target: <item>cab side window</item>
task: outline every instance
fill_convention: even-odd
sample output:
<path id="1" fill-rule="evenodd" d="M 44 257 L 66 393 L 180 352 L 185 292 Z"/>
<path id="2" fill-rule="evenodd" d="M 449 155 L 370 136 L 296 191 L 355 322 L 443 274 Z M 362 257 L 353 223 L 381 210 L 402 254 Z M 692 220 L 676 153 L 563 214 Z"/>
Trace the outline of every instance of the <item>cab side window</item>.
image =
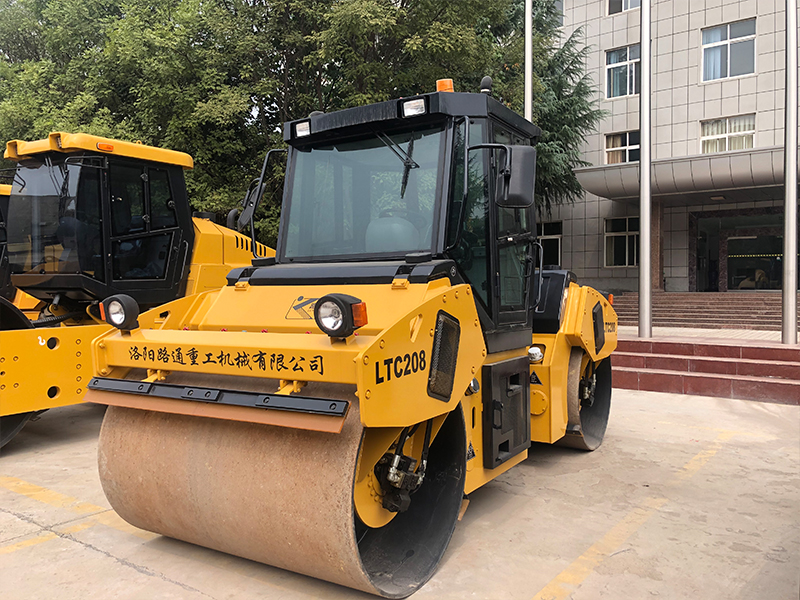
<path id="1" fill-rule="evenodd" d="M 112 164 L 109 169 L 111 197 L 112 237 L 112 274 L 114 280 L 147 279 L 165 279 L 175 229 L 178 227 L 167 170 L 154 167 L 136 167 L 120 164 Z"/>
<path id="2" fill-rule="evenodd" d="M 489 198 L 489 189 L 485 162 L 489 153 L 484 150 L 470 151 L 468 173 L 468 190 L 461 233 L 457 236 L 457 230 L 464 197 L 464 124 L 455 129 L 455 141 L 453 159 L 453 180 L 447 236 L 448 246 L 458 237 L 458 243 L 452 251 L 452 256 L 475 291 L 478 297 L 489 311 L 491 304 L 489 285 L 489 258 L 490 238 L 488 214 Z M 482 144 L 484 140 L 484 128 L 481 121 L 470 125 L 469 144 L 472 146 Z"/>
<path id="3" fill-rule="evenodd" d="M 496 207 L 497 238 L 496 243 L 498 248 L 497 267 L 499 286 L 499 307 L 502 312 L 524 310 L 526 274 L 529 260 L 530 240 L 514 237 L 532 233 L 531 210 Z M 508 145 L 529 145 L 529 141 L 494 122 L 492 127 L 493 133 L 493 142 Z M 502 160 L 502 152 L 495 152 L 494 161 Z"/>
<path id="4" fill-rule="evenodd" d="M 151 229 L 162 229 L 176 226 L 177 222 L 172 195 L 170 189 L 168 174 L 166 170 L 154 168 L 148 168 L 148 176 L 150 203 Z"/>
<path id="5" fill-rule="evenodd" d="M 146 176 L 143 168 L 111 164 L 109 170 L 111 197 L 112 234 L 116 236 L 141 232 L 145 230 L 145 210 L 144 189 Z"/>

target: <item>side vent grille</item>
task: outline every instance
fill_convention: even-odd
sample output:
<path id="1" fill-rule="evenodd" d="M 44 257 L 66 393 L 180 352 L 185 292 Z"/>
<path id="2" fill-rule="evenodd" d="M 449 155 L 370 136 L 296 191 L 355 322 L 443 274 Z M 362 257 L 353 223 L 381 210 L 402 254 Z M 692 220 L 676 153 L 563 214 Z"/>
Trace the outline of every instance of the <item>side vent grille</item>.
<path id="1" fill-rule="evenodd" d="M 439 311 L 435 330 L 431 355 L 431 364 L 428 381 L 428 395 L 444 402 L 448 402 L 452 393 L 458 354 L 458 349 L 460 338 L 460 325 L 458 320 L 451 315 L 443 311 Z"/>
<path id="2" fill-rule="evenodd" d="M 592 311 L 594 336 L 595 338 L 595 352 L 598 354 L 605 344 L 605 327 L 603 311 L 601 303 L 597 302 Z"/>

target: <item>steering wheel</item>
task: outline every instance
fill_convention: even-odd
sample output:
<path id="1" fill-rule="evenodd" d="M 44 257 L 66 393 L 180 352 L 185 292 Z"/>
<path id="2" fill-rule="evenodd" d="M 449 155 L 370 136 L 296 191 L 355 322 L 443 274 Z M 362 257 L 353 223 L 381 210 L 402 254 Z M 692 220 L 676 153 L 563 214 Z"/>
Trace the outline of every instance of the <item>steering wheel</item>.
<path id="1" fill-rule="evenodd" d="M 423 232 L 427 224 L 427 220 L 420 212 L 402 208 L 390 208 L 382 210 L 379 214 L 379 218 L 398 216 L 405 219 L 410 222 L 421 232 Z"/>

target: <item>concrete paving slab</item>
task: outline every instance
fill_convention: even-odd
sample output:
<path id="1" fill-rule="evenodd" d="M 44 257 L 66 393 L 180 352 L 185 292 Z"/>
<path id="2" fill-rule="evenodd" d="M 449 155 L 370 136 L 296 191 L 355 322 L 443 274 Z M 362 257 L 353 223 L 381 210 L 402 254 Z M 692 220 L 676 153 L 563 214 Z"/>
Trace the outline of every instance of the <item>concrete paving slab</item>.
<path id="1" fill-rule="evenodd" d="M 800 407 L 615 389 L 613 413 L 604 445 L 593 454 L 536 444 L 527 460 L 473 495 L 437 574 L 414 598 L 551 600 L 555 599 L 686 598 L 710 600 L 795 600 L 800 589 Z M 114 515 L 104 497 L 96 474 L 96 441 L 103 409 L 85 405 L 49 411 L 28 426 L 0 455 L 0 577 L 3 599 L 199 598 L 362 599 L 370 596 L 296 574 L 136 530 Z"/>
<path id="2" fill-rule="evenodd" d="M 37 525 L 25 520 L 10 512 L 0 512 L 0 547 L 3 547 L 20 538 L 36 534 L 41 528 Z"/>

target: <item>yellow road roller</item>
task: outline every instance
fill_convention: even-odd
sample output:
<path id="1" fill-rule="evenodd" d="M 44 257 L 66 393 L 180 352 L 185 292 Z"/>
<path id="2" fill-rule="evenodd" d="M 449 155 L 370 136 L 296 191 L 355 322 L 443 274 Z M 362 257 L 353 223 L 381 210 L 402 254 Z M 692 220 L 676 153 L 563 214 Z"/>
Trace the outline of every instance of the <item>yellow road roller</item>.
<path id="1" fill-rule="evenodd" d="M 159 318 L 157 306 L 183 296 L 224 286 L 226 274 L 234 267 L 248 265 L 255 254 L 262 257 L 275 253 L 238 232 L 216 225 L 209 219 L 191 216 L 183 172 L 193 166 L 192 158 L 185 153 L 88 135 L 53 132 L 45 139 L 30 142 L 8 141 L 4 157 L 17 163 L 0 189 L 0 431 L 0 448 L 11 440 L 34 413 L 82 401 L 91 375 L 90 341 L 110 328 L 102 313 L 101 300 L 120 292 L 130 296 L 144 309 L 155 309 L 154 318 Z"/>
<path id="2" fill-rule="evenodd" d="M 544 268 L 535 226 L 534 185 L 538 128 L 486 94 L 436 92 L 295 120 L 284 125 L 288 159 L 277 254 L 229 272 L 226 287 L 163 305 L 161 321 L 140 317 L 135 300 L 118 294 L 103 301 L 114 328 L 92 344 L 94 370 L 86 400 L 108 405 L 99 440 L 99 473 L 106 496 L 122 518 L 139 528 L 390 598 L 405 598 L 431 578 L 447 547 L 466 497 L 525 459 L 533 440 L 595 450 L 604 437 L 611 402 L 611 353 L 617 345 L 617 317 L 609 301 L 595 289 L 579 286 L 570 271 Z"/>

